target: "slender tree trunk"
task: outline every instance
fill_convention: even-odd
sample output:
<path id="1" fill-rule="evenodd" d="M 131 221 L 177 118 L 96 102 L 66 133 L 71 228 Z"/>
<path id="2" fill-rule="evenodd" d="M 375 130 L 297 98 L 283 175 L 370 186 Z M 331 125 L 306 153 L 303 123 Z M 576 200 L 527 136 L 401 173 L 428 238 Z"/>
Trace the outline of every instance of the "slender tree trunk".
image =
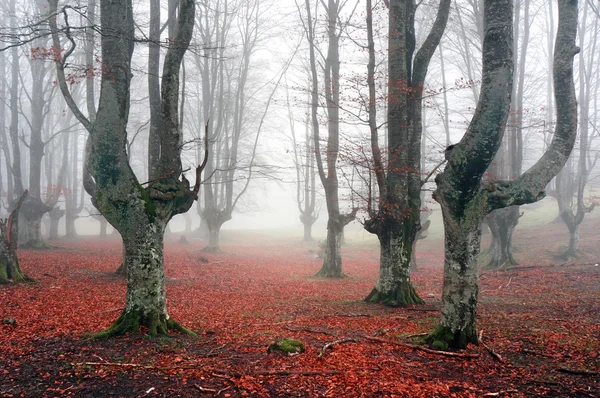
<path id="1" fill-rule="evenodd" d="M 342 243 L 343 225 L 335 218 L 330 216 L 328 220 L 327 229 L 327 235 L 325 247 L 324 262 L 322 267 L 316 276 L 325 277 L 343 277 L 341 249 Z"/>

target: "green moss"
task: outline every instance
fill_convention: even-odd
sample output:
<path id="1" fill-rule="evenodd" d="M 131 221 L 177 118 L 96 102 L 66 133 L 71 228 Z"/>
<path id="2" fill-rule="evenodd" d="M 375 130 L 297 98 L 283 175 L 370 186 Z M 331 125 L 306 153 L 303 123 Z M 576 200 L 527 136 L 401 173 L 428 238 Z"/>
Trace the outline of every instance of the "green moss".
<path id="1" fill-rule="evenodd" d="M 444 351 L 448 349 L 448 343 L 444 341 L 440 340 L 436 340 L 431 343 L 431 348 L 435 350 L 439 350 Z"/>
<path id="2" fill-rule="evenodd" d="M 136 184 L 136 185 L 141 195 L 141 197 L 145 204 L 145 210 L 149 217 L 149 220 L 151 223 L 154 222 L 156 215 L 156 205 L 152 200 L 150 197 L 149 193 L 141 184 L 137 183 Z"/>
<path id="3" fill-rule="evenodd" d="M 298 340 L 289 338 L 282 338 L 284 339 L 279 339 L 270 344 L 268 348 L 268 353 L 280 353 L 284 354 L 301 353 L 305 352 L 305 347 L 304 343 Z"/>

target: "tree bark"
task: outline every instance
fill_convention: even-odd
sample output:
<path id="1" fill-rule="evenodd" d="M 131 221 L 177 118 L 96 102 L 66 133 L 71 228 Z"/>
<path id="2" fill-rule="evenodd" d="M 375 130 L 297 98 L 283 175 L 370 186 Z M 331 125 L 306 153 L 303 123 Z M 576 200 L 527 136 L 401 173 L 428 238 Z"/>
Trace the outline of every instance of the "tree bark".
<path id="1" fill-rule="evenodd" d="M 411 259 L 412 249 L 412 242 L 407 238 L 407 234 L 401 229 L 411 226 L 404 224 L 398 224 L 395 226 L 389 226 L 383 229 L 381 233 L 377 234 L 380 244 L 380 270 L 378 279 L 374 288 L 364 301 L 368 302 L 381 303 L 387 306 L 396 307 L 403 307 L 413 304 L 423 304 L 424 302 L 417 294 L 410 280 L 410 267 L 404 266 L 399 266 L 399 264 L 409 264 Z"/>
<path id="2" fill-rule="evenodd" d="M 577 106 L 575 95 L 573 73 L 573 57 L 579 50 L 575 45 L 577 26 L 577 0 L 559 0 L 559 24 L 555 50 L 554 75 L 555 93 L 557 108 L 557 129 L 549 148 L 539 161 L 517 179 L 510 181 L 493 181 L 482 183 L 481 179 L 491 163 L 501 143 L 510 105 L 513 77 L 512 0 L 487 0 L 484 4 L 485 34 L 483 49 L 483 74 L 480 98 L 473 118 L 464 136 L 448 155 L 448 162 L 443 172 L 436 177 L 437 188 L 433 196 L 442 206 L 445 231 L 445 246 L 444 283 L 440 324 L 427 340 L 437 348 L 464 348 L 469 343 L 477 343 L 475 320 L 478 288 L 477 263 L 480 241 L 480 225 L 486 215 L 496 209 L 538 201 L 545 196 L 544 188 L 565 164 L 574 145 L 577 132 Z"/>
<path id="3" fill-rule="evenodd" d="M 479 255 L 479 263 L 482 268 L 497 269 L 518 264 L 512 253 L 512 236 L 519 219 L 521 215 L 517 206 L 512 206 L 504 209 L 499 209 L 489 214 L 486 218 L 486 222 L 491 232 L 491 239 L 490 246 L 483 252 Z"/>
<path id="4" fill-rule="evenodd" d="M 11 282 L 16 283 L 33 280 L 22 272 L 19 265 L 17 256 L 18 236 L 18 214 L 22 203 L 29 192 L 24 191 L 8 218 L 0 221 L 0 285 Z"/>

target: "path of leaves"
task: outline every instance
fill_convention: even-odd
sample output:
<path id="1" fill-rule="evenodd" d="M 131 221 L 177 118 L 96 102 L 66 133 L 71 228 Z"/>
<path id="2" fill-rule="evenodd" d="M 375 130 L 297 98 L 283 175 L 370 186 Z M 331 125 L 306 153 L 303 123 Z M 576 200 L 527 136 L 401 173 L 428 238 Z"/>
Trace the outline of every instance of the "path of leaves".
<path id="1" fill-rule="evenodd" d="M 487 346 L 502 357 L 503 363 L 492 357 L 482 346 L 469 348 L 466 353 L 479 354 L 477 358 L 452 358 L 364 338 L 376 335 L 388 340 L 415 343 L 409 336 L 430 331 L 438 321 L 442 278 L 441 250 L 420 242 L 420 270 L 413 274 L 414 285 L 428 304 L 420 308 L 392 309 L 361 302 L 373 286 L 378 272 L 377 253 L 370 247 L 349 247 L 344 250 L 344 268 L 349 277 L 341 280 L 322 280 L 309 277 L 318 271 L 322 263 L 310 250 L 313 246 L 282 239 L 249 245 L 225 245 L 226 254 L 206 254 L 199 252 L 200 244 L 166 246 L 166 265 L 169 315 L 200 334 L 197 339 L 181 336 L 153 339 L 138 335 L 103 341 L 90 340 L 90 334 L 112 324 L 124 302 L 125 282 L 110 276 L 120 261 L 121 248 L 118 241 L 60 242 L 64 249 L 20 252 L 22 268 L 39 282 L 34 284 L 0 287 L 0 320 L 13 317 L 17 326 L 0 324 L 0 396 L 219 396 L 436 397 L 522 396 L 591 397 L 600 396 L 600 268 L 593 264 L 535 267 L 503 272 L 487 272 L 481 275 L 481 303 L 478 322 Z M 287 357 L 266 353 L 267 345 L 277 337 L 294 337 L 306 342 L 307 352 Z M 349 337 L 356 341 L 337 344 L 318 357 L 325 343 Z M 566 368 L 583 374 L 564 373 Z"/>

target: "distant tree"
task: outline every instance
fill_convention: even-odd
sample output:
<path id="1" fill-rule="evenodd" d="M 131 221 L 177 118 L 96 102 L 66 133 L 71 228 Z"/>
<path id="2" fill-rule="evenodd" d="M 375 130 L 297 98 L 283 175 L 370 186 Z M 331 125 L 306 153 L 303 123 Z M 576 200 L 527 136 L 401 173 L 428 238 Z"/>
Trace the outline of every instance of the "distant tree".
<path id="1" fill-rule="evenodd" d="M 54 57 L 61 91 L 74 114 L 89 132 L 88 153 L 85 166 L 92 177 L 85 181 L 85 187 L 96 207 L 120 233 L 123 240 L 128 270 L 126 303 L 122 314 L 111 327 L 100 333 L 97 337 L 105 337 L 137 331 L 141 326 L 147 327 L 149 335 L 166 334 L 170 328 L 193 334 L 170 317 L 167 311 L 163 258 L 163 239 L 166 226 L 173 215 L 189 210 L 198 193 L 202 166 L 196 168 L 196 180 L 193 188 L 182 173 L 179 116 L 179 73 L 182 60 L 191 40 L 194 24 L 195 2 L 191 0 L 181 0 L 175 36 L 171 38 L 164 62 L 161 90 L 161 104 L 160 159 L 156 158 L 159 178 L 142 186 L 130 166 L 127 155 L 127 126 L 130 102 L 131 59 L 134 45 L 134 24 L 132 0 L 101 1 L 100 26 L 103 69 L 99 105 L 94 121 L 90 121 L 79 109 L 70 94 L 64 75 L 64 63 L 75 48 L 69 47 L 64 54 L 58 52 L 61 47 L 57 22 L 58 0 L 50 0 L 50 24 L 57 53 Z M 66 27 L 63 31 L 70 40 L 70 30 Z"/>
<path id="2" fill-rule="evenodd" d="M 469 343 L 477 343 L 476 324 L 476 311 L 479 287 L 477 259 L 481 237 L 480 226 L 484 217 L 495 209 L 535 202 L 543 198 L 546 185 L 564 166 L 574 145 L 577 131 L 577 110 L 573 74 L 573 59 L 579 50 L 575 44 L 578 8 L 577 0 L 559 0 L 559 21 L 554 56 L 554 86 L 557 109 L 557 128 L 551 144 L 539 161 L 517 179 L 509 181 L 499 180 L 482 182 L 482 177 L 491 163 L 501 143 L 509 113 L 513 80 L 513 8 L 511 0 L 485 0 L 484 5 L 483 75 L 479 100 L 472 120 L 463 138 L 447 153 L 448 161 L 443 172 L 436 177 L 437 188 L 433 197 L 441 204 L 445 230 L 445 259 L 441 317 L 438 327 L 427 339 L 436 348 L 464 348 Z"/>
<path id="3" fill-rule="evenodd" d="M 592 114 L 589 109 L 593 103 L 600 82 L 598 81 L 600 66 L 596 61 L 596 57 L 598 50 L 599 18 L 594 18 L 593 22 L 589 23 L 590 4 L 586 1 L 582 7 L 582 16 L 579 28 L 580 47 L 588 50 L 580 52 L 578 66 L 579 88 L 579 148 L 577 154 L 573 153 L 567 164 L 556 178 L 556 194 L 560 217 L 569 230 L 569 243 L 560 256 L 565 261 L 577 255 L 579 248 L 579 228 L 584 219 L 585 215 L 594 209 L 594 202 L 586 204 L 585 190 L 592 170 L 598 159 L 598 152 L 594 155 L 590 152 L 592 140 L 599 135 L 590 132 Z M 596 87 L 594 94 L 594 82 Z"/>
<path id="4" fill-rule="evenodd" d="M 304 122 L 304 126 L 305 130 L 303 140 L 297 139 L 296 126 L 290 102 L 289 94 L 286 90 L 286 96 L 292 142 L 295 169 L 296 173 L 296 201 L 300 215 L 300 220 L 303 224 L 304 230 L 303 240 L 308 242 L 313 240 L 312 233 L 312 227 L 318 218 L 319 209 L 316 205 L 316 171 L 314 146 L 310 120 L 310 113 L 307 112 Z"/>
<path id="5" fill-rule="evenodd" d="M 26 189 L 14 206 L 14 208 L 7 219 L 0 220 L 0 285 L 11 282 L 15 283 L 27 281 L 33 280 L 22 272 L 19 266 L 17 255 L 18 237 L 18 215 L 20 208 L 28 193 Z"/>
<path id="6" fill-rule="evenodd" d="M 338 169 L 338 161 L 340 149 L 340 52 L 339 44 L 342 31 L 340 24 L 340 12 L 345 3 L 338 0 L 329 0 L 320 4 L 325 8 L 327 25 L 327 51 L 323 58 L 322 66 L 323 78 L 319 79 L 317 64 L 322 65 L 317 60 L 316 55 L 318 51 L 315 31 L 317 18 L 312 16 L 313 11 L 310 2 L 306 0 L 305 5 L 306 16 L 303 22 L 309 46 L 311 91 L 311 117 L 316 166 L 325 194 L 325 200 L 328 214 L 327 233 L 323 266 L 316 275 L 326 277 L 343 277 L 341 249 L 344 227 L 354 219 L 358 209 L 353 209 L 349 214 L 342 214 L 340 207 Z M 319 99 L 319 81 L 323 81 L 327 126 L 327 138 L 325 148 L 321 149 L 322 142 L 318 111 L 321 106 Z"/>

